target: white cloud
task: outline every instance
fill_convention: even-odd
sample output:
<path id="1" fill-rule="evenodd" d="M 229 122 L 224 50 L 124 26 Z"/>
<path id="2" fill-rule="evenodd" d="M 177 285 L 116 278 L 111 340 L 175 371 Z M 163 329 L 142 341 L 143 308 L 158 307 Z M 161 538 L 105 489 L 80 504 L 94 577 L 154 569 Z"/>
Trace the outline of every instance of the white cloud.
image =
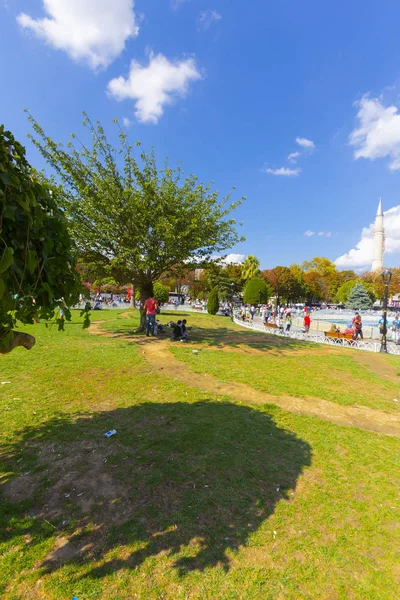
<path id="1" fill-rule="evenodd" d="M 349 140 L 351 145 L 355 146 L 354 156 L 356 159 L 361 158 L 365 158 L 373 160 L 377 158 L 390 157 L 391 161 L 389 165 L 390 170 L 395 171 L 400 169 L 400 115 L 396 106 L 383 106 L 380 100 L 376 98 L 371 98 L 365 95 L 360 101 L 354 104 L 358 107 L 357 119 L 359 120 L 359 127 L 355 129 L 351 132 Z"/>
<path id="2" fill-rule="evenodd" d="M 141 123 L 157 123 L 164 111 L 165 106 L 173 103 L 177 96 L 183 96 L 187 93 L 190 81 L 200 80 L 202 76 L 193 58 L 189 58 L 174 62 L 170 61 L 162 54 L 155 55 L 150 54 L 148 66 L 142 66 L 139 62 L 132 60 L 128 77 L 121 76 L 110 81 L 108 85 L 108 90 L 111 96 L 120 101 L 127 99 L 135 100 L 135 116 Z"/>
<path id="3" fill-rule="evenodd" d="M 296 143 L 300 146 L 305 149 L 311 150 L 315 148 L 315 146 L 314 142 L 306 138 L 298 137 L 296 137 Z"/>
<path id="4" fill-rule="evenodd" d="M 348 267 L 371 267 L 373 256 L 373 235 L 374 223 L 366 227 L 362 228 L 361 238 L 357 245 L 347 253 L 337 258 L 335 262 L 337 266 L 341 268 Z M 400 204 L 384 212 L 384 224 L 386 237 L 385 250 L 385 255 L 390 254 L 400 253 Z"/>
<path id="5" fill-rule="evenodd" d="M 211 25 L 217 22 L 222 19 L 221 14 L 214 10 L 205 10 L 200 12 L 198 21 L 199 25 L 199 29 L 203 30 L 207 30 Z"/>
<path id="6" fill-rule="evenodd" d="M 302 153 L 297 151 L 289 154 L 287 158 L 290 163 L 295 164 L 297 159 L 301 154 Z"/>
<path id="7" fill-rule="evenodd" d="M 318 236 L 326 237 L 330 238 L 332 236 L 332 232 L 328 231 L 329 232 L 321 231 L 318 234 Z"/>
<path id="8" fill-rule="evenodd" d="M 127 117 L 123 117 L 122 121 L 124 126 L 127 128 L 129 128 L 132 124 L 132 120 Z"/>
<path id="9" fill-rule="evenodd" d="M 134 0 L 43 0 L 43 8 L 47 16 L 43 18 L 35 19 L 24 13 L 20 13 L 17 17 L 17 21 L 22 28 L 30 31 L 56 49 L 65 51 L 69 57 L 78 62 L 86 63 L 93 69 L 106 67 L 118 57 L 124 49 L 127 39 L 138 36 L 138 28 L 134 11 Z"/>
<path id="10" fill-rule="evenodd" d="M 275 169 L 268 168 L 264 168 L 263 171 L 266 173 L 278 176 L 284 176 L 289 177 L 294 176 L 298 176 L 301 171 L 301 169 L 297 168 L 294 169 L 283 167 Z"/>
<path id="11" fill-rule="evenodd" d="M 176 10 L 185 2 L 189 0 L 173 0 L 171 1 L 171 5 L 174 11 L 175 10 Z"/>
<path id="12" fill-rule="evenodd" d="M 304 236 L 309 237 L 316 235 L 314 234 L 316 233 L 310 230 L 308 230 L 304 232 Z"/>
<path id="13" fill-rule="evenodd" d="M 240 264 L 245 260 L 246 256 L 247 255 L 241 254 L 236 254 L 232 253 L 228 255 L 227 255 L 223 262 L 227 264 Z"/>

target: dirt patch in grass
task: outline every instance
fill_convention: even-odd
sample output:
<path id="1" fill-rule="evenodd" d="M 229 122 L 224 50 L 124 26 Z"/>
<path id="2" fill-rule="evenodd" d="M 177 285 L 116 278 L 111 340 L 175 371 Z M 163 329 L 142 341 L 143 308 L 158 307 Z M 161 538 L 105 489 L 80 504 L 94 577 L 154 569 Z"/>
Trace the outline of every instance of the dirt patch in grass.
<path id="1" fill-rule="evenodd" d="M 346 406 L 314 397 L 306 398 L 301 398 L 289 396 L 274 396 L 257 390 L 244 384 L 235 382 L 228 383 L 222 382 L 212 375 L 195 373 L 185 364 L 177 360 L 169 350 L 169 345 L 166 339 L 124 336 L 140 345 L 142 354 L 155 371 L 173 378 L 205 391 L 228 396 L 240 401 L 259 404 L 274 404 L 293 413 L 314 416 L 340 425 L 357 427 L 371 431 L 388 435 L 400 436 L 400 418 L 379 410 L 357 405 Z M 252 344 L 257 333 L 238 332 L 226 335 L 223 340 L 227 343 L 245 343 L 245 339 Z M 116 335 L 102 330 L 97 322 L 90 329 L 90 333 L 112 337 Z M 318 348 L 318 353 L 331 354 L 333 349 Z M 275 338 L 275 342 L 286 342 Z M 299 350 L 308 353 L 307 348 Z M 193 348 L 202 347 L 192 344 Z"/>
<path id="2" fill-rule="evenodd" d="M 385 379 L 399 383 L 399 396 L 400 394 L 400 378 L 397 372 L 395 365 L 388 361 L 386 356 L 377 353 L 361 352 L 354 352 L 352 355 L 353 360 L 373 373 Z M 400 366 L 400 359 L 399 364 Z"/>
<path id="3" fill-rule="evenodd" d="M 114 473 L 115 465 L 107 465 L 109 459 L 106 444 L 71 441 L 66 444 L 44 445 L 37 452 L 37 466 L 41 471 L 33 474 L 22 474 L 4 484 L 2 490 L 5 499 L 12 502 L 33 501 L 34 508 L 28 511 L 29 517 L 52 524 L 55 530 L 60 531 L 68 528 L 70 522 L 77 522 L 80 533 L 89 527 L 90 531 L 81 542 L 76 532 L 70 538 L 64 534 L 56 537 L 54 548 L 40 565 L 50 568 L 53 563 L 61 563 L 89 552 L 94 555 L 101 547 L 103 538 L 111 527 L 125 522 L 132 513 L 132 505 L 130 499 L 131 487 L 116 477 Z"/>
<path id="4" fill-rule="evenodd" d="M 293 413 L 315 416 L 339 425 L 353 426 L 372 431 L 391 435 L 400 436 L 400 420 L 395 416 L 381 411 L 358 405 L 350 406 L 340 405 L 314 397 L 308 398 L 300 398 L 288 396 L 275 396 L 264 393 L 244 384 L 235 382 L 229 383 L 223 383 L 212 375 L 193 373 L 186 364 L 180 362 L 169 352 L 167 343 L 156 342 L 143 345 L 143 352 L 145 357 L 155 370 L 209 392 L 226 395 L 240 401 L 261 404 L 274 404 Z"/>

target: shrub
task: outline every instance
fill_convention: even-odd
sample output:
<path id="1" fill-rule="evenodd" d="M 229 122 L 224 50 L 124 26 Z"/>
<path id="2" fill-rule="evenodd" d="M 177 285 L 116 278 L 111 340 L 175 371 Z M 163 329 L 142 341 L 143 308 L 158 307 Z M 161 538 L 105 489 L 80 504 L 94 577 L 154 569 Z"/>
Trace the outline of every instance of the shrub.
<path id="1" fill-rule="evenodd" d="M 153 295 L 155 299 L 156 299 L 158 303 L 167 303 L 169 299 L 169 292 L 168 288 L 159 282 L 155 282 L 153 286 Z"/>
<path id="2" fill-rule="evenodd" d="M 208 297 L 207 308 L 208 313 L 214 315 L 218 313 L 219 307 L 218 288 L 216 285 L 210 292 Z"/>
<path id="3" fill-rule="evenodd" d="M 250 280 L 247 284 L 244 290 L 244 295 L 243 299 L 245 304 L 257 304 L 261 301 L 262 303 L 266 303 L 271 295 L 271 291 L 269 287 L 263 279 L 257 277 Z"/>

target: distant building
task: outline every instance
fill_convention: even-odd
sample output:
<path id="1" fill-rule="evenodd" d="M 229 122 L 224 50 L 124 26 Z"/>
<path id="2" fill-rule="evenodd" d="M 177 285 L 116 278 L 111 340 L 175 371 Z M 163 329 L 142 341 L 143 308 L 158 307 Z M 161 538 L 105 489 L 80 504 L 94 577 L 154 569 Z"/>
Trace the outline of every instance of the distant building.
<path id="1" fill-rule="evenodd" d="M 374 246 L 372 267 L 372 271 L 382 271 L 384 267 L 385 234 L 384 225 L 384 217 L 382 207 L 382 200 L 380 199 L 376 216 L 374 230 Z"/>

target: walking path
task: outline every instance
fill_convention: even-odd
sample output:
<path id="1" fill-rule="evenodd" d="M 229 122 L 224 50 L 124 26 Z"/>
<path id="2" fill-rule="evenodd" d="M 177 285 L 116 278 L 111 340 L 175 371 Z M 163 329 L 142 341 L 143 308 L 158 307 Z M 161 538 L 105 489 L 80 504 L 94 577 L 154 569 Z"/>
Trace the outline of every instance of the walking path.
<path id="1" fill-rule="evenodd" d="M 388 435 L 400 436 L 400 418 L 392 414 L 358 405 L 344 406 L 315 397 L 303 398 L 287 396 L 275 396 L 262 392 L 242 383 L 226 383 L 211 375 L 195 373 L 190 369 L 188 365 L 177 360 L 169 350 L 171 342 L 165 340 L 125 335 L 117 335 L 102 330 L 99 323 L 93 323 L 90 328 L 89 333 L 126 339 L 137 343 L 139 352 L 151 366 L 154 372 L 173 378 L 204 391 L 231 397 L 235 401 L 256 404 L 273 404 L 293 413 L 313 416 L 343 426 L 352 426 L 371 431 Z"/>

